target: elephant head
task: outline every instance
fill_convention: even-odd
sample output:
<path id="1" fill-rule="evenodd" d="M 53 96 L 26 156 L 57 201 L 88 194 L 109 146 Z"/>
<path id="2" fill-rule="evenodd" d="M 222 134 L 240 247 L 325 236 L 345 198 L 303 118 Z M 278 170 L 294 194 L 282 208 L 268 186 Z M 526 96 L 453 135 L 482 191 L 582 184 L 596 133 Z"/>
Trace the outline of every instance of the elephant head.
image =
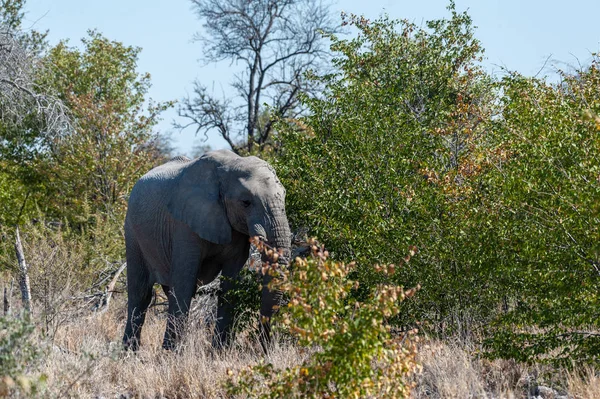
<path id="1" fill-rule="evenodd" d="M 232 239 L 232 229 L 249 237 L 258 236 L 265 240 L 269 245 L 280 249 L 289 255 L 291 235 L 285 211 L 285 189 L 278 179 L 273 168 L 266 162 L 256 157 L 240 157 L 228 151 L 214 151 L 192 162 L 184 172 L 175 193 L 169 202 L 168 209 L 175 218 L 184 222 L 201 238 L 216 244 L 229 244 Z"/>

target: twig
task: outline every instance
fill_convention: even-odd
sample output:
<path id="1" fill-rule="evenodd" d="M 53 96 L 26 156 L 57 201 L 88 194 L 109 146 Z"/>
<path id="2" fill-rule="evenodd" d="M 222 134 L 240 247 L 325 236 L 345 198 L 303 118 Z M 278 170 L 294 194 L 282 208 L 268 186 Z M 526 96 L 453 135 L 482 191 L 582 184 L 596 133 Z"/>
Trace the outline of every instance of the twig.
<path id="1" fill-rule="evenodd" d="M 168 301 L 164 301 L 162 302 L 156 302 L 152 304 L 149 306 L 150 308 L 154 307 L 163 306 L 168 306 Z"/>
<path id="2" fill-rule="evenodd" d="M 111 281 L 106 288 L 105 293 L 105 298 L 103 302 L 99 311 L 97 311 L 101 314 L 107 311 L 109 306 L 112 295 L 114 291 L 114 287 L 120 275 L 126 267 L 127 263 L 125 261 L 117 271 Z"/>
<path id="3" fill-rule="evenodd" d="M 4 304 L 4 315 L 6 315 L 10 314 L 11 302 L 13 288 L 14 278 L 11 281 L 10 285 L 10 289 L 7 293 L 7 288 L 5 284 L 4 289 L 4 296 L 3 300 Z"/>

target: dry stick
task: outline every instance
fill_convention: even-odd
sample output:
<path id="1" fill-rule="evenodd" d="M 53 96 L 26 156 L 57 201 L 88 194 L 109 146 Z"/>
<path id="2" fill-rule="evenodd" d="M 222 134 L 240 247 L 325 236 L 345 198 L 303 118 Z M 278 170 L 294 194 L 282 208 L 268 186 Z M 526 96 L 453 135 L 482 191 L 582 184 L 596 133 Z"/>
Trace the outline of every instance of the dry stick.
<path id="1" fill-rule="evenodd" d="M 10 315 L 11 311 L 12 303 L 14 284 L 15 280 L 14 277 L 11 277 L 10 289 L 8 293 L 8 307 L 9 307 L 8 312 Z"/>
<path id="2" fill-rule="evenodd" d="M 113 291 L 118 278 L 125 268 L 127 264 L 128 263 L 124 262 L 117 271 L 109 284 L 106 289 L 106 297 L 104 302 L 104 306 L 102 308 L 99 312 L 101 314 L 107 311 L 109 306 Z"/>
<path id="3" fill-rule="evenodd" d="M 10 311 L 10 301 L 8 297 L 7 288 L 6 284 L 5 286 L 4 284 L 4 296 L 3 300 L 4 308 L 4 315 L 8 315 Z"/>
<path id="4" fill-rule="evenodd" d="M 24 255 L 23 249 L 20 237 L 19 228 L 17 225 L 16 230 L 16 236 L 15 249 L 18 261 L 19 271 L 20 272 L 19 281 L 20 286 L 23 305 L 25 309 L 31 313 L 33 313 L 33 309 L 31 303 L 31 294 L 29 281 L 29 277 L 27 271 L 27 266 Z"/>
<path id="5" fill-rule="evenodd" d="M 7 293 L 7 287 L 5 284 L 4 289 L 4 301 L 3 299 L 4 305 L 4 315 L 9 315 L 11 311 L 11 300 L 13 292 L 14 278 L 11 278 L 10 287 L 9 291 Z"/>

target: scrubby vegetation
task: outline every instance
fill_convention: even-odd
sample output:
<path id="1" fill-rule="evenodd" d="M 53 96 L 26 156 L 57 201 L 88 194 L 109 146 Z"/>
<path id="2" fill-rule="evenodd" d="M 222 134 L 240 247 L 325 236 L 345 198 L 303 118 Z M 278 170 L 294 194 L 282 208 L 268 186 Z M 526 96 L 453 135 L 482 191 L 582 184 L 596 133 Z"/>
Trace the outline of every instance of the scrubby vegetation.
<path id="1" fill-rule="evenodd" d="M 252 269 L 230 297 L 240 315 L 234 346 L 217 354 L 209 346 L 215 301 L 209 292 L 196 299 L 181 352 L 166 353 L 157 347 L 164 329 L 166 300 L 157 290 L 142 338 L 145 342 L 137 355 L 123 353 L 119 345 L 125 320 L 123 221 L 128 191 L 140 176 L 168 155 L 153 129 L 167 104 L 154 104 L 147 97 L 151 77 L 137 71 L 138 50 L 91 31 L 80 49 L 63 42 L 49 47 L 43 33 L 21 30 L 23 0 L 0 1 L 0 277 L 4 290 L 4 313 L 0 321 L 0 396 L 43 397 L 518 397 L 543 392 L 585 398 L 600 397 L 599 360 L 600 227 L 600 58 L 593 53 L 591 63 L 572 70 L 559 70 L 552 79 L 506 71 L 494 78 L 480 65 L 484 52 L 468 13 L 460 13 L 451 1 L 448 16 L 421 26 L 384 17 L 372 21 L 350 14 L 341 15 L 350 36 L 328 35 L 333 55 L 331 69 L 308 71 L 297 86 L 323 90 L 288 93 L 294 105 L 268 115 L 268 108 L 255 108 L 256 123 L 269 120 L 269 141 L 249 147 L 272 163 L 287 191 L 287 213 L 293 229 L 318 237 L 325 246 L 297 234 L 295 243 L 307 248 L 274 282 L 289 298 L 276 317 L 277 334 L 272 352 L 263 357 L 256 336 L 258 282 Z M 31 285 L 32 312 L 23 311 L 18 296 L 19 273 L 14 249 L 15 226 L 19 226 Z"/>
<path id="2" fill-rule="evenodd" d="M 365 295 L 383 280 L 368 269 L 371 262 L 397 262 L 407 245 L 417 245 L 422 251 L 412 264 L 385 280 L 409 286 L 423 285 L 419 295 L 405 304 L 396 321 L 401 326 L 413 326 L 419 321 L 423 330 L 439 336 L 476 336 L 485 342 L 489 355 L 528 362 L 597 363 L 599 354 L 598 320 L 599 264 L 598 206 L 600 159 L 598 114 L 600 104 L 598 56 L 588 66 L 572 72 L 560 71 L 558 84 L 509 72 L 499 81 L 486 74 L 479 64 L 483 50 L 475 37 L 470 17 L 450 7 L 451 18 L 429 22 L 425 30 L 405 21 L 375 20 L 349 15 L 344 21 L 359 31 L 354 39 L 332 38 L 336 73 L 313 77 L 322 81 L 326 89 L 322 96 L 303 98 L 310 112 L 305 118 L 280 122 L 282 150 L 272 159 L 287 190 L 291 224 L 307 226 L 328 245 L 336 259 L 356 259 L 360 264 L 355 276 L 363 285 L 357 297 Z"/>
<path id="3" fill-rule="evenodd" d="M 328 252 L 314 240 L 307 242 L 311 252 L 308 259 L 296 258 L 289 270 L 282 271 L 282 276 L 272 283 L 273 287 L 282 290 L 290 300 L 277 319 L 300 348 L 320 348 L 308 356 L 303 362 L 283 370 L 277 369 L 270 363 L 262 363 L 242 372 L 237 381 L 229 381 L 228 392 L 235 395 L 244 394 L 248 397 L 259 398 L 318 398 L 335 396 L 344 397 L 408 397 L 410 389 L 408 378 L 417 368 L 415 361 L 416 345 L 411 340 L 411 332 L 392 336 L 387 320 L 399 312 L 399 304 L 407 296 L 413 296 L 415 289 L 405 291 L 400 287 L 383 284 L 378 286 L 374 294 L 364 302 L 349 299 L 350 291 L 358 287 L 359 283 L 348 279 L 348 274 L 356 267 L 353 263 L 348 265 L 330 260 Z M 395 265 L 376 266 L 377 272 L 386 275 L 394 274 Z M 266 272 L 278 273 L 277 267 Z"/>

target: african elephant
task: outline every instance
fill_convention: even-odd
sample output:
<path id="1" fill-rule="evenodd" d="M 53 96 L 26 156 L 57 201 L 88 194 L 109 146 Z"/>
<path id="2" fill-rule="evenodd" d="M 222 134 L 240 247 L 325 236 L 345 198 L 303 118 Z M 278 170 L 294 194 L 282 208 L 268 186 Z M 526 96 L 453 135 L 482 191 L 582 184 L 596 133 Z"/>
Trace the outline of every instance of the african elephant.
<path id="1" fill-rule="evenodd" d="M 221 271 L 223 277 L 221 281 L 213 346 L 219 347 L 231 341 L 232 306 L 222 297 L 233 285 L 249 255 L 249 237 L 260 236 L 271 246 L 281 249 L 280 263 L 289 260 L 291 236 L 285 210 L 285 190 L 270 165 L 256 157 L 241 157 L 227 150 L 220 150 L 207 153 L 194 161 L 184 157 L 177 157 L 145 174 L 134 186 L 130 195 L 125 224 L 127 271 L 128 313 L 123 342 L 126 348 L 137 350 L 146 311 L 151 301 L 154 283 L 161 284 L 169 300 L 167 325 L 163 343 L 164 348 L 173 350 L 178 340 L 180 323 L 186 319 L 192 298 L 198 285 L 210 283 Z M 271 278 L 267 273 L 262 280 L 260 333 L 262 347 L 265 351 L 270 340 L 270 319 L 282 293 L 266 288 Z"/>

